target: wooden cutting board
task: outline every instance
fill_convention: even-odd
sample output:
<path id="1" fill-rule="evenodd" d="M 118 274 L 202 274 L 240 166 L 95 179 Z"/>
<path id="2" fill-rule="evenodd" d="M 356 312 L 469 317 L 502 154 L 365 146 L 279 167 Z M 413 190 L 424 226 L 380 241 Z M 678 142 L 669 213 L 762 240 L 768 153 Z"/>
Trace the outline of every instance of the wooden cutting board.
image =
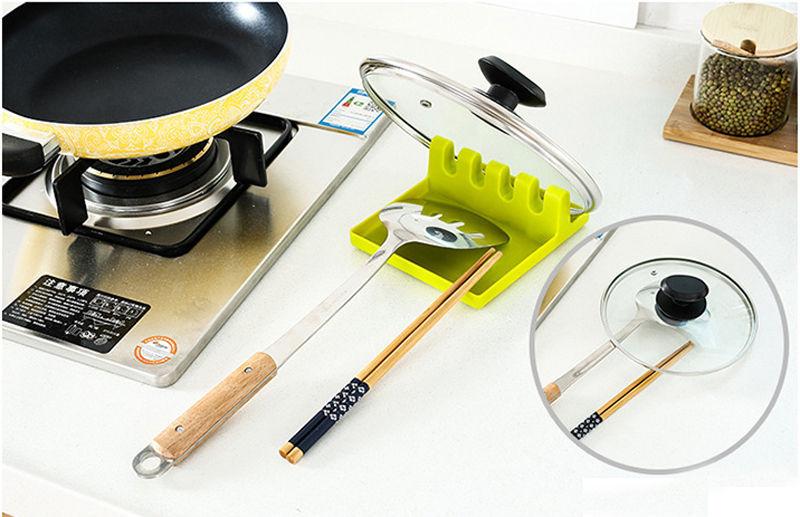
<path id="1" fill-rule="evenodd" d="M 691 112 L 690 105 L 693 98 L 694 74 L 689 79 L 664 126 L 662 136 L 666 139 L 700 146 L 775 162 L 797 166 L 798 162 L 797 117 L 797 95 L 792 96 L 789 119 L 783 127 L 768 135 L 757 137 L 736 137 L 715 132 L 707 128 L 695 119 Z"/>

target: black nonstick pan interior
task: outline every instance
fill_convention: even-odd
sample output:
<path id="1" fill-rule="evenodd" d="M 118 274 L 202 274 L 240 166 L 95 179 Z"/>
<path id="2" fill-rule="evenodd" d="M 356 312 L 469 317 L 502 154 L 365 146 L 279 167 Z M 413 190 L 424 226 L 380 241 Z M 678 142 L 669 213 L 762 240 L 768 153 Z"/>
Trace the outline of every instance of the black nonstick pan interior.
<path id="1" fill-rule="evenodd" d="M 217 99 L 246 84 L 264 70 L 278 57 L 286 42 L 288 26 L 284 12 L 277 4 L 241 3 L 39 3 L 22 5 L 3 18 L 3 108 L 17 114 L 41 121 L 70 124 L 107 124 L 142 120 L 180 112 Z"/>

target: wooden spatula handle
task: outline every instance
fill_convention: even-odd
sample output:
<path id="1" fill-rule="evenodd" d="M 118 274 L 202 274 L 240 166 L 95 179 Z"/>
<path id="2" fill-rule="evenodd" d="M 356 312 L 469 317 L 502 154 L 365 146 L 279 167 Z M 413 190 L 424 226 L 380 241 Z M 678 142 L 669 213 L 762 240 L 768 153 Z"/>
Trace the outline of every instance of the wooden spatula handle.
<path id="1" fill-rule="evenodd" d="M 543 391 L 549 404 L 553 402 L 560 397 L 561 393 L 559 387 L 555 383 L 551 382 L 543 388 Z"/>
<path id="2" fill-rule="evenodd" d="M 257 352 L 193 405 L 152 440 L 151 447 L 163 457 L 178 463 L 195 447 L 207 438 L 243 405 L 276 374 L 277 367 L 275 361 L 267 353 Z"/>

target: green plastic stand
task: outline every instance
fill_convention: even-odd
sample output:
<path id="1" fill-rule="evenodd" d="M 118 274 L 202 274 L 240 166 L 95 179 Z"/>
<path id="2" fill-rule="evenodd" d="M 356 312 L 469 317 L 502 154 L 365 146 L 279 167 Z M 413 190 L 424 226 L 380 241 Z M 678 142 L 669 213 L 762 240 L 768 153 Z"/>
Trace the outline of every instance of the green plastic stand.
<path id="1" fill-rule="evenodd" d="M 506 288 L 573 234 L 588 221 L 588 214 L 571 215 L 570 193 L 554 184 L 540 190 L 538 178 L 525 173 L 512 176 L 508 166 L 492 160 L 484 168 L 480 154 L 464 147 L 455 160 L 454 143 L 438 135 L 431 140 L 427 177 L 395 200 L 425 199 L 448 204 L 472 211 L 497 225 L 509 235 L 508 243 L 497 247 L 504 255 L 495 265 L 461 300 L 475 308 L 482 307 Z M 420 244 L 409 244 L 402 247 L 389 259 L 389 264 L 440 290 L 446 289 L 483 254 L 485 250 L 452 250 Z M 368 253 L 374 253 L 388 235 L 377 212 L 351 229 L 351 244 Z"/>

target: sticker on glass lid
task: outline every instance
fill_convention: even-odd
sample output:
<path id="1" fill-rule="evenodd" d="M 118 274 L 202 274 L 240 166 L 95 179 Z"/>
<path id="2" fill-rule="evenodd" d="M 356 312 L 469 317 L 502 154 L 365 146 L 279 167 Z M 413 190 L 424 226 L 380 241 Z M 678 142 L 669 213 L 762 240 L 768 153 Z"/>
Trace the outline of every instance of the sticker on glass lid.
<path id="1" fill-rule="evenodd" d="M 359 135 L 363 135 L 370 129 L 383 113 L 379 107 L 373 102 L 363 89 L 351 88 L 319 122 L 320 125 L 325 126 Z"/>
<path id="2" fill-rule="evenodd" d="M 606 332 L 615 346 L 631 359 L 651 369 L 670 373 L 697 374 L 711 373 L 730 366 L 743 356 L 752 343 L 757 327 L 755 310 L 746 294 L 734 280 L 712 266 L 686 259 L 663 258 L 651 260 L 634 265 L 622 272 L 611 282 L 602 299 L 601 316 Z M 666 371 L 656 365 L 662 356 L 685 342 L 692 342 L 693 348 L 680 362 Z"/>

